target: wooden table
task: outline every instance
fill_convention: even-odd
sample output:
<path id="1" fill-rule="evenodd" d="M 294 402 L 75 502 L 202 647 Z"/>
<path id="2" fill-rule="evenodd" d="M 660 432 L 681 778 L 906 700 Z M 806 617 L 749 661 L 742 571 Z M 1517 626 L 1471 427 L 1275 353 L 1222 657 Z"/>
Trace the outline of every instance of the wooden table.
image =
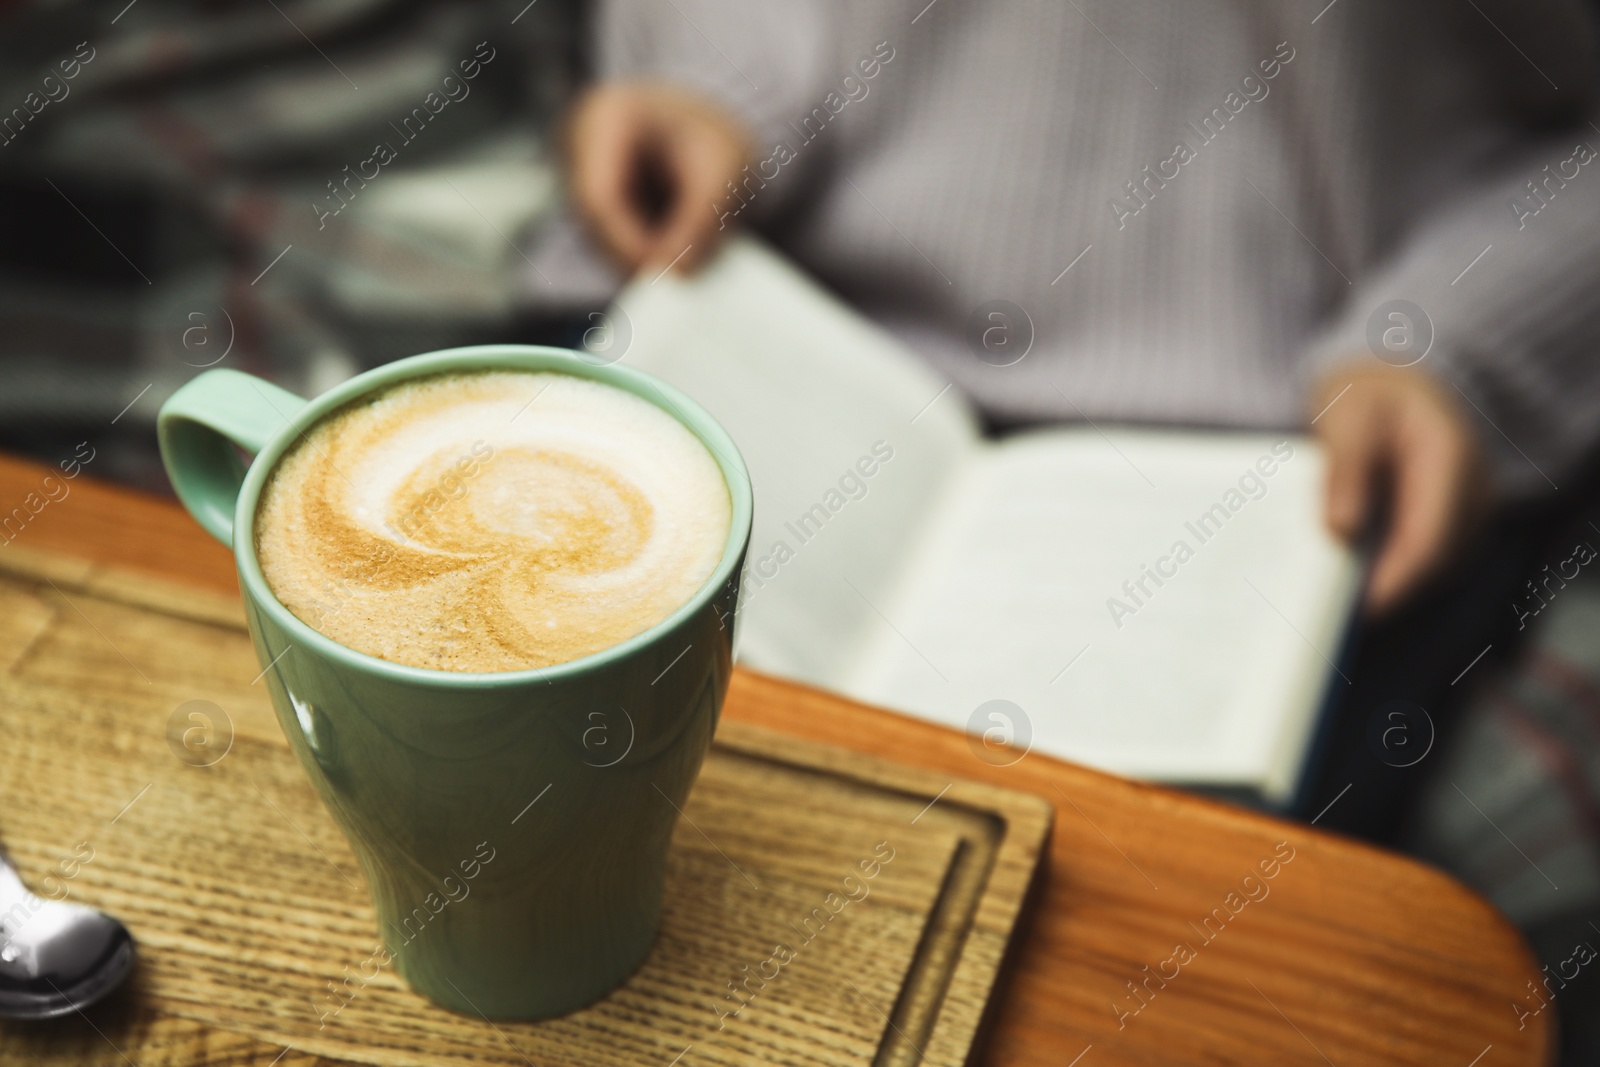
<path id="1" fill-rule="evenodd" d="M 1488 1067 L 1543 1064 L 1553 1056 L 1549 1010 L 1518 1028 L 1518 1010 L 1539 972 L 1518 933 L 1482 899 L 1440 872 L 1356 842 L 1163 788 L 1130 782 L 1032 753 L 1011 767 L 995 768 L 975 757 L 962 734 L 746 671 L 735 674 L 725 713 L 732 718 L 971 779 L 985 780 L 1046 796 L 1057 808 L 1049 869 L 994 1014 L 984 1062 L 1052 1067 L 1105 1067 L 1112 1064 L 1416 1064 Z M 237 588 L 231 557 L 173 504 L 93 481 L 86 475 L 74 480 L 68 497 L 49 503 L 14 536 L 17 544 L 69 553 L 233 593 Z M 46 469 L 0 456 L 0 519 L 38 490 Z M 256 1053 L 234 1047 L 227 1063 L 257 1063 Z M 281 1067 L 327 1062 L 291 1054 Z M 263 1066 L 278 1051 L 260 1047 Z"/>

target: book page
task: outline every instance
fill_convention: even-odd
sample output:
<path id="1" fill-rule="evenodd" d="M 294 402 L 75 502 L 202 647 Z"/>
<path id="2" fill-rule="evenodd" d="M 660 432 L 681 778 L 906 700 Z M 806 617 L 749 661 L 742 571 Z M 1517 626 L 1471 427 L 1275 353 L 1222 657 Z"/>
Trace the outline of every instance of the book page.
<path id="1" fill-rule="evenodd" d="M 1030 728 L 1035 749 L 1143 779 L 1248 786 L 1282 802 L 1295 786 L 1326 683 L 1342 684 L 1333 664 L 1358 581 L 1354 557 L 1324 532 L 1320 517 L 1322 455 L 1305 437 L 1076 429 L 1030 433 L 987 449 L 984 461 L 971 465 L 875 634 L 867 662 L 846 688 L 856 697 L 981 732 L 992 723 L 971 721 L 975 708 L 997 698 L 1022 708 L 1016 741 Z"/>
<path id="2" fill-rule="evenodd" d="M 899 582 L 912 545 L 965 460 L 979 449 L 974 419 L 957 392 L 886 334 L 843 305 L 752 238 L 737 238 L 701 273 L 687 281 L 672 275 L 638 279 L 620 296 L 602 340 L 623 349 L 622 363 L 664 378 L 707 408 L 735 439 L 751 473 L 755 492 L 755 520 L 736 629 L 739 659 L 749 666 L 836 689 L 856 664 L 872 628 L 881 623 L 875 609 Z"/>

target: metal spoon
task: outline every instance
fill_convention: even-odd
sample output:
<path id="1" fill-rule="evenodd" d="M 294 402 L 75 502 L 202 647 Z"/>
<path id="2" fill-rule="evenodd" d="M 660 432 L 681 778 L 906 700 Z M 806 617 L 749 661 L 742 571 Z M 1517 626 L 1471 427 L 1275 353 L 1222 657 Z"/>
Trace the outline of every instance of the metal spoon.
<path id="1" fill-rule="evenodd" d="M 113 990 L 127 976 L 135 957 L 133 938 L 120 922 L 88 906 L 40 898 L 29 891 L 4 853 L 0 851 L 0 1018 L 41 1019 L 64 1015 L 95 1002 Z"/>

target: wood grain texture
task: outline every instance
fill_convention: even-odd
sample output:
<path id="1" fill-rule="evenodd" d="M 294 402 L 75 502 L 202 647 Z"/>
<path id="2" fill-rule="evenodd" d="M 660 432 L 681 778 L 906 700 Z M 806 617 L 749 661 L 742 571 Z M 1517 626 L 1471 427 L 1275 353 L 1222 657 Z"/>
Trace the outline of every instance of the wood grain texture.
<path id="1" fill-rule="evenodd" d="M 111 1009 L 98 1039 L 18 1026 L 0 1030 L 0 1053 L 22 1053 L 30 1063 L 83 1063 L 86 1054 L 175 1063 L 231 1062 L 281 1048 L 385 1067 L 462 1062 L 656 1066 L 692 1049 L 694 1064 L 811 1066 L 966 1062 L 1049 834 L 1052 807 L 1039 798 L 904 767 L 740 723 L 725 724 L 675 829 L 661 932 L 643 968 L 607 998 L 583 1010 L 542 1023 L 491 1022 L 443 1010 L 410 991 L 389 965 L 356 860 L 276 727 L 237 602 L 21 546 L 0 556 L 0 616 L 19 620 L 18 653 L 0 679 L 0 732 L 7 740 L 0 776 L 0 810 L 19 811 L 36 794 L 56 798 L 46 811 L 5 829 L 6 845 L 27 877 L 122 918 L 141 947 L 138 989 Z M 469 882 L 465 894 L 434 909 L 474 907 Z M 72 875 L 41 883 L 70 856 Z M 183 733 L 205 731 L 184 749 Z"/>
<path id="2" fill-rule="evenodd" d="M 1049 797 L 1057 807 L 1048 876 L 992 1017 L 985 1062 L 1056 1067 L 1114 1064 L 1421 1064 L 1538 1065 L 1552 1055 L 1549 1011 L 1519 1030 L 1514 1008 L 1537 969 L 1519 935 L 1482 899 L 1437 871 L 1358 843 L 1166 789 L 1130 782 L 1032 754 L 1011 767 L 993 768 L 973 756 L 962 734 L 744 671 L 736 672 L 724 718 L 911 764 L 948 777 L 980 780 Z M 229 557 L 176 508 L 78 479 L 71 498 L 35 520 L 10 547 L 62 548 L 89 559 L 143 569 L 225 594 L 235 589 Z M 1296 854 L 1268 883 L 1268 897 L 1246 905 L 1209 942 L 1196 928 L 1285 840 Z M 1145 983 L 1145 967 L 1160 968 L 1179 942 L 1194 942 L 1194 958 L 1163 986 L 1152 980 L 1142 1009 L 1132 1015 L 1129 982 Z M 100 674 L 108 684 L 139 685 L 136 674 L 104 646 L 82 648 L 77 669 Z M 0 513 L 37 485 L 41 468 L 0 460 Z M 66 610 L 41 596 L 42 610 Z"/>

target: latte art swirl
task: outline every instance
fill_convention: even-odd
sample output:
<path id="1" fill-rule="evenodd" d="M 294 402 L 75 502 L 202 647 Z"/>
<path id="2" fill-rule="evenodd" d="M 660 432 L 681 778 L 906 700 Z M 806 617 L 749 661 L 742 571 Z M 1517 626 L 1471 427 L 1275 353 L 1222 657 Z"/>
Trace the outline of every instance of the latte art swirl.
<path id="1" fill-rule="evenodd" d="M 277 465 L 263 492 L 255 530 L 258 559 L 272 592 L 295 615 L 338 643 L 380 658 L 432 669 L 481 672 L 526 669 L 569 661 L 618 643 L 658 623 L 697 592 L 721 559 L 731 519 L 730 497 L 715 460 L 688 430 L 654 405 L 614 387 L 562 374 L 490 371 L 418 379 L 346 408 L 319 422 Z"/>

